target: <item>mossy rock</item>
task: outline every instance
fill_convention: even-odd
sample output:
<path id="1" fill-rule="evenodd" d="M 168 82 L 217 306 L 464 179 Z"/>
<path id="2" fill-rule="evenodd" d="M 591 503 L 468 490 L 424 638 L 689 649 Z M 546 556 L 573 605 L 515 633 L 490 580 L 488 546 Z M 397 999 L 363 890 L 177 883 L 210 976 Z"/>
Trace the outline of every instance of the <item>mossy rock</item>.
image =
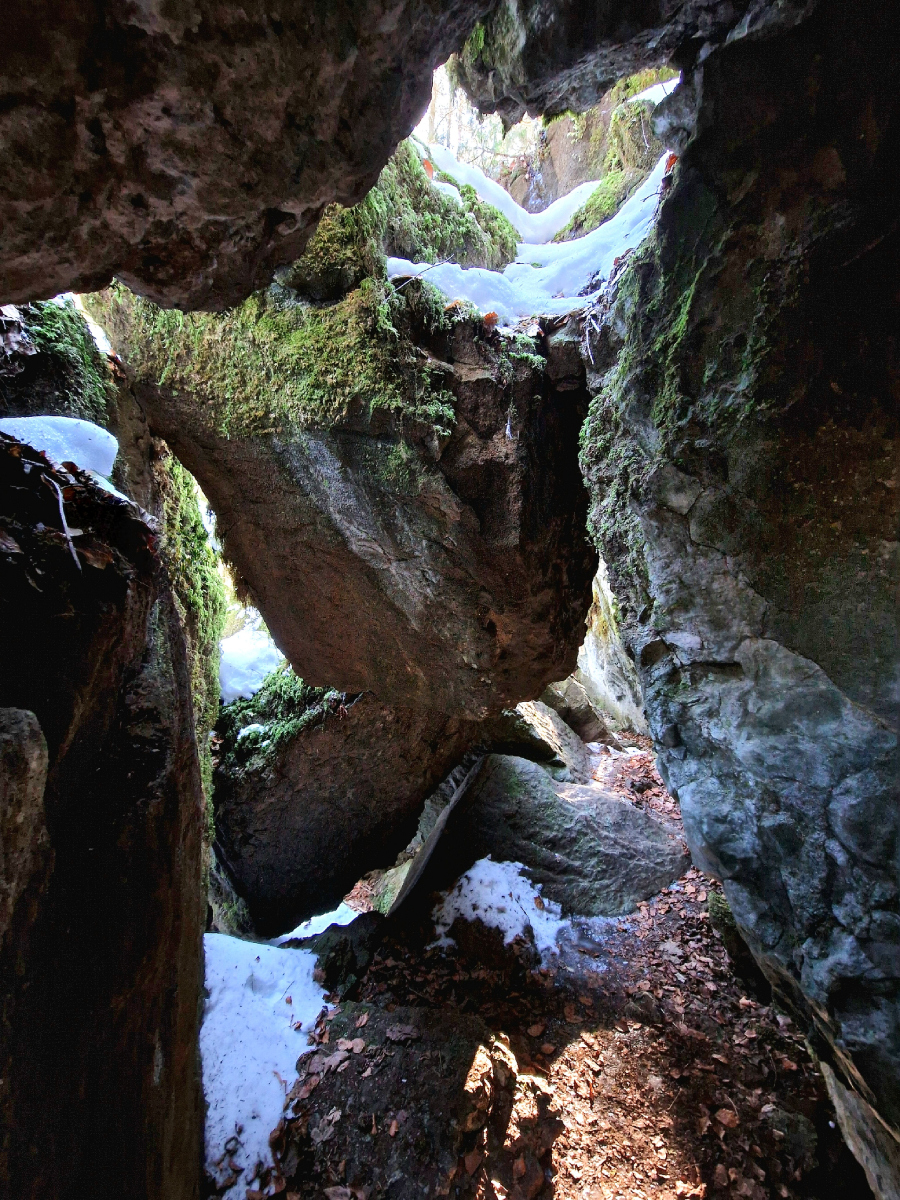
<path id="1" fill-rule="evenodd" d="M 15 368 L 0 371 L 0 414 L 18 416 L 53 414 L 83 419 L 107 427 L 114 390 L 107 361 L 97 346 L 84 317 L 70 298 L 63 302 L 41 301 L 18 306 L 23 332 L 35 353 L 15 355 Z"/>
<path id="2" fill-rule="evenodd" d="M 276 273 L 277 282 L 306 298 L 318 301 L 336 300 L 370 277 L 384 278 L 385 254 L 417 261 L 452 261 L 461 265 L 500 269 L 516 257 L 517 234 L 507 219 L 496 209 L 480 200 L 473 187 L 460 187 L 461 204 L 433 187 L 415 148 L 409 141 L 402 143 L 384 169 L 376 185 L 360 203 L 351 208 L 329 205 L 304 255 L 294 263 Z"/>

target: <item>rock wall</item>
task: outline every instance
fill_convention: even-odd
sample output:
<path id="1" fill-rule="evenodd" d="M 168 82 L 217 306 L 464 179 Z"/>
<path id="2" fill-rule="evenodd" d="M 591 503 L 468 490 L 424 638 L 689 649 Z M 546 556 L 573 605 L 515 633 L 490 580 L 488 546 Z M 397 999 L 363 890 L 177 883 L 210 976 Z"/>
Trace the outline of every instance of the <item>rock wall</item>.
<path id="1" fill-rule="evenodd" d="M 196 1048 L 203 904 L 200 886 L 202 803 L 183 635 L 148 527 L 135 512 L 81 475 L 52 470 L 39 454 L 0 436 L 0 617 L 4 628 L 0 697 L 6 804 L 16 804 L 22 820 L 11 843 L 4 823 L 2 975 L 0 1090 L 0 1188 L 4 1195 L 30 1197 L 128 1196 L 197 1200 L 202 1109 Z M 56 483 L 63 496 L 72 544 L 61 530 Z"/>
<path id="2" fill-rule="evenodd" d="M 757 15 L 706 57 L 658 114 L 658 131 L 681 155 L 673 191 L 662 206 L 656 239 L 635 254 L 591 336 L 593 403 L 583 438 L 583 462 L 592 492 L 592 522 L 623 612 L 623 635 L 636 659 L 661 770 L 679 797 L 695 862 L 720 878 L 740 927 L 783 1001 L 791 1005 L 846 1095 L 839 1106 L 878 1195 L 898 1194 L 895 1145 L 900 1134 L 900 1057 L 897 755 L 897 501 L 896 198 L 892 178 L 897 149 L 897 103 L 892 83 L 898 64 L 896 10 L 824 3 Z"/>
<path id="3" fill-rule="evenodd" d="M 118 386 L 75 307 L 46 303 L 6 312 L 6 353 L 0 354 L 0 410 L 3 414 L 80 416 L 115 430 L 121 445 L 115 482 L 160 520 L 114 497 L 80 473 L 52 469 L 41 455 L 5 437 L 0 446 L 0 609 L 4 638 L 0 658 L 0 781 L 4 813 L 0 830 L 0 968 L 5 984 L 0 1015 L 0 1193 L 12 1196 L 197 1198 L 202 1116 L 196 1041 L 202 971 L 200 941 L 205 907 L 201 884 L 201 849 L 205 818 L 195 732 L 205 721 L 202 702 L 195 724 L 192 701 L 202 699 L 203 647 L 197 631 L 202 595 L 190 600 L 187 576 L 202 594 L 203 574 L 188 568 L 190 521 L 173 519 L 159 485 L 171 475 L 127 389 Z M 54 1090 L 65 1079 L 63 1100 Z"/>

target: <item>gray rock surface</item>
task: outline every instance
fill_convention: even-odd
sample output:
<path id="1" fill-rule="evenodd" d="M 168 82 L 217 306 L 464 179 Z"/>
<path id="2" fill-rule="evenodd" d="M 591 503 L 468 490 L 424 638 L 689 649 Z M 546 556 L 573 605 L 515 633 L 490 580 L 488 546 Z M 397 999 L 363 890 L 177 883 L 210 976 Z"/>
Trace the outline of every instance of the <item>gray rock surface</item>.
<path id="1" fill-rule="evenodd" d="M 612 730 L 631 730 L 645 734 L 649 733 L 637 670 L 620 633 L 615 599 L 609 585 L 606 565 L 601 561 L 592 588 L 592 603 L 587 616 L 585 637 L 579 652 L 575 678 L 584 688 L 594 707 L 598 709 Z"/>
<path id="2" fill-rule="evenodd" d="M 281 431 L 242 429 L 240 411 L 225 431 L 212 399 L 228 378 L 185 380 L 187 387 L 160 386 L 158 363 L 144 351 L 140 308 L 123 303 L 110 309 L 109 334 L 135 378 L 135 389 L 151 425 L 195 475 L 216 513 L 226 555 L 297 674 L 308 683 L 351 692 L 372 691 L 380 702 L 410 708 L 420 705 L 475 722 L 536 694 L 574 668 L 597 558 L 583 535 L 587 499 L 577 469 L 578 434 L 588 400 L 583 390 L 557 392 L 544 375 L 538 340 L 488 337 L 480 321 L 464 320 L 442 333 L 430 334 L 410 289 L 391 319 L 409 324 L 410 353 L 429 364 L 452 398 L 455 417 L 444 434 L 409 409 L 389 412 L 359 401 L 308 418 Z M 241 371 L 245 346 L 226 328 L 227 368 Z M 185 325 L 179 350 L 189 355 L 191 330 Z"/>
<path id="3" fill-rule="evenodd" d="M 892 227 L 895 99 L 886 79 L 898 69 L 895 17 L 877 6 L 824 3 L 757 13 L 723 46 L 712 47 L 660 115 L 668 143 L 682 152 L 672 192 L 662 205 L 656 239 L 634 256 L 591 343 L 589 382 L 595 396 L 585 433 L 584 463 L 594 498 L 591 518 L 622 612 L 621 633 L 636 662 L 662 774 L 681 801 L 686 833 L 697 865 L 719 877 L 741 931 L 781 998 L 792 1010 L 850 1098 L 843 1111 L 880 1197 L 900 1195 L 891 1139 L 900 1138 L 900 934 L 897 782 L 897 507 L 896 233 Z M 765 113 L 746 98 L 765 93 Z"/>
<path id="4" fill-rule="evenodd" d="M 542 695 L 542 703 L 553 709 L 584 743 L 594 742 L 610 745 L 618 745 L 618 741 L 608 728 L 592 702 L 585 688 L 573 675 L 565 680 L 549 685 Z"/>
<path id="5" fill-rule="evenodd" d="M 469 794 L 453 813 L 445 834 L 446 846 L 436 853 L 436 867 L 445 872 L 451 858 L 458 874 L 489 853 L 495 860 L 521 861 L 534 881 L 543 885 L 543 896 L 559 903 L 567 915 L 616 915 L 631 911 L 637 903 L 667 886 L 687 869 L 689 861 L 682 844 L 674 839 L 658 821 L 595 785 L 556 783 L 540 765 L 510 756 L 491 755 Z"/>

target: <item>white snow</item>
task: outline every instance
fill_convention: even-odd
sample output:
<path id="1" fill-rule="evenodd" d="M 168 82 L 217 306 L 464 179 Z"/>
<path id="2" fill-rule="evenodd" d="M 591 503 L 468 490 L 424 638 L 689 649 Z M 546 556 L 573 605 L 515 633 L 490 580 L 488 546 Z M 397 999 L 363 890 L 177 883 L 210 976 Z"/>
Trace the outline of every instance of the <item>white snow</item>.
<path id="1" fill-rule="evenodd" d="M 556 951 L 558 933 L 569 924 L 561 915 L 560 906 L 551 900 L 541 900 L 541 907 L 536 902 L 540 896 L 541 886 L 534 884 L 522 874 L 524 866 L 517 862 L 494 862 L 489 856 L 479 860 L 460 878 L 433 912 L 439 945 L 453 944 L 447 933 L 456 917 L 469 921 L 477 919 L 503 933 L 505 945 L 519 935 L 524 935 L 526 926 L 531 926 L 538 951 L 543 955 Z"/>
<path id="2" fill-rule="evenodd" d="M 315 916 L 305 921 L 291 931 L 274 940 L 273 945 L 281 945 L 290 939 L 310 937 L 323 931 L 333 924 L 347 925 L 361 914 L 342 901 L 338 908 L 330 912 Z"/>
<path id="3" fill-rule="evenodd" d="M 681 81 L 680 75 L 669 80 L 653 85 L 624 102 L 627 103 L 651 102 L 654 106 L 658 104 L 676 88 Z"/>
<path id="4" fill-rule="evenodd" d="M 244 737 L 254 733 L 264 733 L 266 730 L 266 725 L 259 723 L 253 723 L 241 728 L 237 735 L 237 741 L 241 741 Z"/>
<path id="5" fill-rule="evenodd" d="M 242 1200 L 260 1164 L 272 1166 L 268 1137 L 281 1118 L 285 1094 L 296 1077 L 295 1060 L 308 1049 L 305 1032 L 311 1028 L 323 1006 L 323 990 L 311 977 L 317 959 L 308 951 L 281 949 L 220 934 L 205 934 L 204 941 L 207 996 L 199 1038 L 206 1109 L 206 1166 L 221 1188 L 232 1174 L 229 1159 L 242 1168 L 242 1174 L 225 1195 Z"/>
<path id="6" fill-rule="evenodd" d="M 598 297 L 599 288 L 589 292 L 588 288 L 595 277 L 607 280 L 617 258 L 639 245 L 650 230 L 656 214 L 657 199 L 665 169 L 667 155 L 663 155 L 646 181 L 626 202 L 615 216 L 585 236 L 568 242 L 543 244 L 520 243 L 516 260 L 501 273 L 478 268 L 464 269 L 455 264 L 429 265 L 391 257 L 387 262 L 388 278 L 421 274 L 452 300 L 470 301 L 483 312 L 495 311 L 503 324 L 513 324 L 521 318 L 537 315 L 560 315 L 586 307 Z"/>
<path id="7" fill-rule="evenodd" d="M 284 657 L 266 630 L 249 625 L 220 642 L 220 657 L 219 676 L 222 702 L 228 704 L 239 698 L 250 698 L 259 690 L 265 677 L 284 661 Z"/>
<path id="8" fill-rule="evenodd" d="M 434 189 L 448 196 L 455 201 L 458 205 L 462 206 L 462 198 L 459 189 L 450 183 L 434 179 L 431 182 Z"/>
<path id="9" fill-rule="evenodd" d="M 105 477 L 112 471 L 118 449 L 118 440 L 104 428 L 83 419 L 60 416 L 37 416 L 33 417 L 9 417 L 0 419 L 0 430 L 43 452 L 55 462 L 72 461 L 83 470 L 93 472 Z"/>
<path id="10" fill-rule="evenodd" d="M 478 167 L 462 163 L 445 147 L 434 144 L 429 146 L 430 161 L 444 173 L 453 177 L 459 184 L 472 186 L 481 198 L 502 212 L 521 236 L 523 241 L 541 243 L 549 240 L 567 224 L 571 217 L 582 205 L 598 185 L 597 181 L 586 182 L 539 213 L 531 213 L 521 207 L 501 185 L 488 177 Z M 440 186 L 436 180 L 433 186 Z"/>

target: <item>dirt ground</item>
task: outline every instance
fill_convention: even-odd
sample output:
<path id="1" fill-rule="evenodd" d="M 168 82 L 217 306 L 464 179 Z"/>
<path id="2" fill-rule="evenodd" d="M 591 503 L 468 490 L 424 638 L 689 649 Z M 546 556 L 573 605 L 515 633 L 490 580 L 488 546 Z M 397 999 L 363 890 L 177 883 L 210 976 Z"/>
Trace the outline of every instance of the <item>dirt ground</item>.
<path id="1" fill-rule="evenodd" d="M 477 1016 L 513 1050 L 519 1071 L 545 1081 L 561 1121 L 535 1180 L 503 1183 L 476 1154 L 461 1155 L 451 1194 L 508 1200 L 663 1200 L 730 1197 L 752 1200 L 867 1200 L 871 1195 L 863 1174 L 842 1142 L 822 1079 L 805 1048 L 802 1032 L 773 1006 L 758 982 L 739 978 L 708 913 L 709 897 L 720 886 L 692 868 L 681 880 L 625 918 L 577 925 L 550 966 L 540 966 L 528 946 L 503 953 L 498 934 L 476 925 L 452 927 L 458 951 L 428 948 L 428 925 L 398 927 L 387 935 L 351 998 L 390 1013 L 401 1007 Z M 597 759 L 596 777 L 629 801 L 656 813 L 675 830 L 681 828 L 677 804 L 664 789 L 645 740 L 640 754 Z M 337 1177 L 302 1195 L 356 1196 Z M 352 898 L 366 908 L 364 888 Z"/>

